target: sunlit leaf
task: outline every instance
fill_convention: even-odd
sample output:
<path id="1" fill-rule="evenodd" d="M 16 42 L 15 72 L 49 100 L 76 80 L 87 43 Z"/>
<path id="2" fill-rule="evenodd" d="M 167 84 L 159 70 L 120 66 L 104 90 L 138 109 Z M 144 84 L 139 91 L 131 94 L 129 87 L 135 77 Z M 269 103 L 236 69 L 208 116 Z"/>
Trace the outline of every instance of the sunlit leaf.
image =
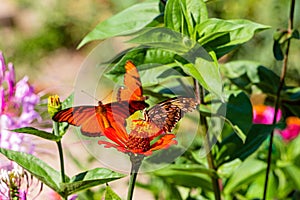
<path id="1" fill-rule="evenodd" d="M 270 27 L 247 20 L 243 20 L 239 19 L 235 20 L 226 20 L 211 18 L 202 23 L 197 27 L 199 38 L 198 42 L 206 49 L 210 49 L 214 51 L 218 58 L 224 55 L 229 52 L 235 48 L 239 45 L 244 43 L 248 41 L 253 37 L 256 32 L 264 30 L 270 28 Z"/>
<path id="2" fill-rule="evenodd" d="M 133 5 L 133 6 L 128 8 L 106 20 L 98 24 L 93 31 L 92 31 L 86 36 L 84 38 L 81 42 L 78 47 L 79 48 L 91 41 L 96 40 L 102 40 L 111 37 L 126 35 L 133 33 L 143 28 L 153 21 L 160 13 L 158 3 L 153 1 L 151 2 L 145 2 L 138 4 Z"/>
<path id="3" fill-rule="evenodd" d="M 254 159 L 248 159 L 240 165 L 240 167 L 235 170 L 235 172 L 226 183 L 224 186 L 224 193 L 226 194 L 231 193 L 235 194 L 235 191 L 239 190 L 241 186 L 245 185 L 250 183 L 263 173 L 264 173 L 266 168 L 266 164 L 265 162 Z"/>
<path id="4" fill-rule="evenodd" d="M 111 187 L 107 186 L 106 189 L 105 196 L 105 200 L 121 200 L 121 198 L 113 191 Z"/>
<path id="5" fill-rule="evenodd" d="M 185 73 L 189 74 L 190 75 L 198 81 L 203 87 L 217 96 L 221 99 L 223 100 L 222 92 L 223 88 L 222 81 L 220 74 L 218 65 L 211 61 L 207 61 L 207 60 L 201 58 L 197 58 L 195 64 L 196 65 L 191 64 L 191 63 L 184 65 L 180 65 Z"/>
<path id="6" fill-rule="evenodd" d="M 68 194 L 72 194 L 85 189 L 115 180 L 119 179 L 124 177 L 125 175 L 115 172 L 105 168 L 96 168 L 91 170 L 83 172 L 71 178 L 69 182 L 62 185 L 63 190 Z"/>
<path id="7" fill-rule="evenodd" d="M 165 19 L 164 19 L 166 27 L 167 27 L 173 30 L 190 36 L 193 37 L 194 33 L 194 29 L 196 25 L 203 21 L 207 19 L 207 13 L 206 4 L 201 0 L 169 0 L 167 3 L 165 10 Z"/>

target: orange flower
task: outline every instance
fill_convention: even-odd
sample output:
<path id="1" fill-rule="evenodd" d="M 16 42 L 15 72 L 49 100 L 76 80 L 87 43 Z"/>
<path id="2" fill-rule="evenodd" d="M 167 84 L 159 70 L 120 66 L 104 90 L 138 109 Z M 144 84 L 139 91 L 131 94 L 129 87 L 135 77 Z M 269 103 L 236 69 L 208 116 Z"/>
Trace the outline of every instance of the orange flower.
<path id="1" fill-rule="evenodd" d="M 176 137 L 174 134 L 165 134 L 165 132 L 157 127 L 155 124 L 141 120 L 134 120 L 132 123 L 132 128 L 130 134 L 126 133 L 127 132 L 121 131 L 124 129 L 119 129 L 117 130 L 111 127 L 107 128 L 104 132 L 104 135 L 109 139 L 115 143 L 100 140 L 97 144 L 104 144 L 106 148 L 114 147 L 119 151 L 126 153 L 141 154 L 146 156 L 151 155 L 153 151 L 167 148 L 172 145 L 177 144 L 177 141 L 173 139 Z"/>

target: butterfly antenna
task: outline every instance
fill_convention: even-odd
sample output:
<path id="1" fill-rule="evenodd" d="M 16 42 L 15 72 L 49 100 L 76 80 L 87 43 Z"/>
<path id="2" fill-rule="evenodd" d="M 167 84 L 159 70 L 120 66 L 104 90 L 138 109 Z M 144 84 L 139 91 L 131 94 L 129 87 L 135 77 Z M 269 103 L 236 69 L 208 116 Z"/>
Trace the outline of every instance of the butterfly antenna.
<path id="1" fill-rule="evenodd" d="M 93 99 L 98 102 L 99 102 L 101 101 L 97 99 L 93 96 L 87 92 L 83 90 L 80 91 Z"/>

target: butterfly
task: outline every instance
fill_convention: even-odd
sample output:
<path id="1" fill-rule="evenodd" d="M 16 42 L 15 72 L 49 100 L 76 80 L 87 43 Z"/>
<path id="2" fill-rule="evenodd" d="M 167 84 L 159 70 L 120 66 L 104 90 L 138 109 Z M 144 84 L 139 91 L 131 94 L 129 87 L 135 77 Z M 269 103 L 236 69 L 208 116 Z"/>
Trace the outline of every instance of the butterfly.
<path id="1" fill-rule="evenodd" d="M 72 125 L 76 126 L 80 126 L 82 134 L 87 136 L 94 137 L 101 136 L 106 128 L 112 127 L 115 129 L 121 129 L 121 131 L 125 131 L 125 120 L 131 115 L 138 110 L 142 110 L 149 106 L 144 100 L 147 98 L 143 96 L 143 92 L 140 77 L 135 65 L 130 61 L 126 61 L 125 68 L 126 72 L 124 76 L 124 87 L 121 87 L 118 91 L 117 97 L 117 101 L 106 104 L 103 104 L 100 100 L 97 106 L 78 106 L 65 109 L 60 111 L 54 115 L 53 120 L 57 122 L 66 122 Z"/>
<path id="2" fill-rule="evenodd" d="M 172 130 L 180 119 L 184 116 L 184 114 L 188 112 L 192 112 L 196 108 L 197 104 L 196 100 L 194 98 L 184 97 L 174 97 L 176 98 L 171 98 L 157 104 L 150 109 L 144 111 L 144 120 L 150 122 L 154 123 L 155 125 L 161 129 L 166 132 L 171 132 Z"/>

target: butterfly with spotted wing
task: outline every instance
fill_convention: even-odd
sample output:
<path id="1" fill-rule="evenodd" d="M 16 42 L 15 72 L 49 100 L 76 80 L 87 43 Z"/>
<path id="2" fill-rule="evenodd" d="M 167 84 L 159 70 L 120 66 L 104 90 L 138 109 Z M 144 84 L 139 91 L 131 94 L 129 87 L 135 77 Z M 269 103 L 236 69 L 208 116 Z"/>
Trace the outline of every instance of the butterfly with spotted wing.
<path id="1" fill-rule="evenodd" d="M 194 98 L 186 97 L 175 97 L 166 100 L 157 104 L 150 109 L 144 111 L 144 120 L 150 122 L 154 123 L 155 125 L 166 132 L 171 132 L 179 120 L 183 117 L 185 113 L 190 112 L 191 112 L 196 109 L 197 103 L 195 99 Z"/>

